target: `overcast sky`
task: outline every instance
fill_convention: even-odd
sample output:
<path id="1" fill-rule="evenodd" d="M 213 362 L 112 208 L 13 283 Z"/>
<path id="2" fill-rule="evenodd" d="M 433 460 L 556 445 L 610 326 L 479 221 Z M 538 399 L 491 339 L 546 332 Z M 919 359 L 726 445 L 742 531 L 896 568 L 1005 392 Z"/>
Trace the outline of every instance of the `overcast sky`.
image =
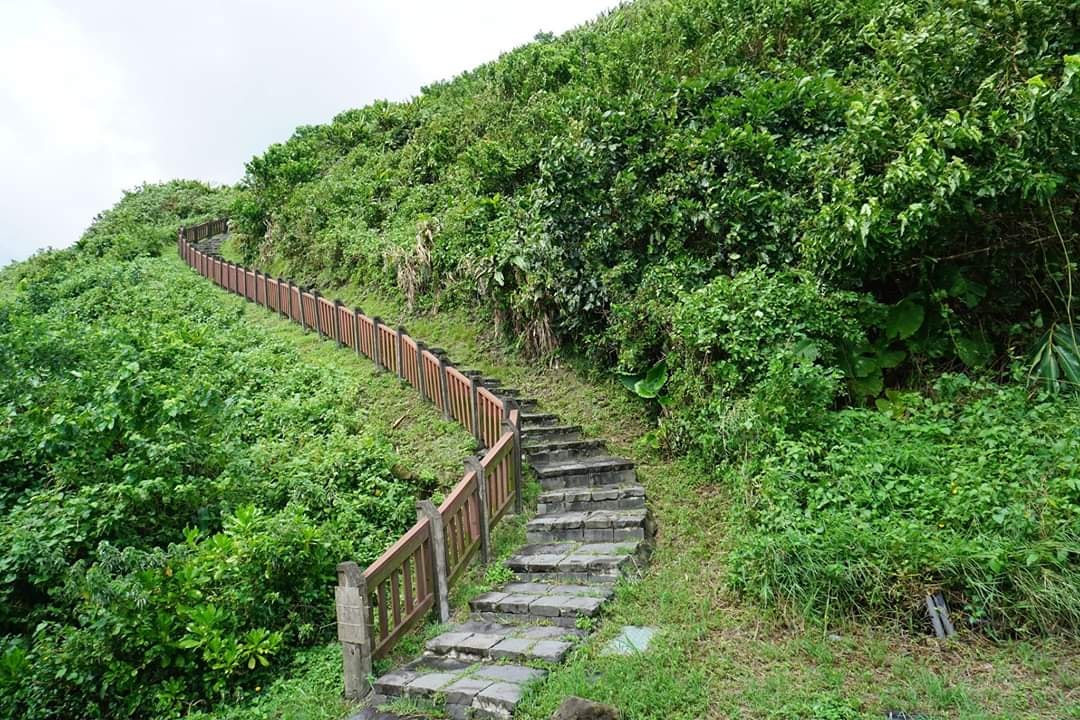
<path id="1" fill-rule="evenodd" d="M 183 177 L 231 184 L 242 176 L 244 163 L 272 143 L 285 140 L 297 125 L 326 122 L 343 109 L 362 106 L 378 98 L 407 99 L 431 82 L 453 76 L 530 40 L 538 31 L 563 32 L 618 4 L 611 0 L 353 0 L 188 0 L 182 3 L 123 0 L 0 0 L 0 266 L 45 246 L 62 247 L 74 242 L 96 214 L 119 200 L 122 190 L 144 182 Z"/>

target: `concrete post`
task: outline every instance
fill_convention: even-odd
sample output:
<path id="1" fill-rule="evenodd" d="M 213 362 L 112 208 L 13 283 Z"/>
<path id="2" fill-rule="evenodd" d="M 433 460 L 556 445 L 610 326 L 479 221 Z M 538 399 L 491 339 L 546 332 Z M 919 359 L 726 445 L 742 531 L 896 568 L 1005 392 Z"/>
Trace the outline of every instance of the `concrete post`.
<path id="1" fill-rule="evenodd" d="M 381 319 L 376 316 L 372 316 L 373 356 L 373 360 L 377 370 L 381 370 L 385 369 L 382 362 L 380 344 L 380 327 L 382 323 Z"/>
<path id="2" fill-rule="evenodd" d="M 334 299 L 334 322 L 333 324 L 335 339 L 339 348 L 343 346 L 340 320 L 342 303 L 340 300 Z"/>
<path id="3" fill-rule="evenodd" d="M 343 562 L 337 566 L 338 584 L 335 591 L 338 637 L 342 644 L 345 697 L 351 700 L 358 700 L 367 696 L 371 689 L 368 680 L 372 670 L 370 613 L 366 581 L 358 565 L 353 562 Z"/>
<path id="4" fill-rule="evenodd" d="M 322 320 L 320 316 L 320 304 L 321 295 L 317 290 L 313 290 L 314 301 L 314 309 L 313 316 L 316 329 L 320 338 L 322 338 L 326 331 L 323 327 Z"/>
<path id="5" fill-rule="evenodd" d="M 426 380 L 424 370 L 424 361 L 423 354 L 426 348 L 420 341 L 416 341 L 416 369 L 418 380 L 418 390 L 423 400 L 430 400 L 426 386 Z"/>
<path id="6" fill-rule="evenodd" d="M 501 420 L 501 429 L 502 433 L 510 432 L 513 433 L 513 442 L 511 470 L 513 474 L 514 510 L 515 514 L 521 515 L 523 508 L 523 504 L 521 462 L 521 437 L 520 428 L 508 419 Z"/>
<path id="7" fill-rule="evenodd" d="M 470 375 L 469 379 L 472 432 L 478 443 L 483 443 L 481 424 L 479 415 L 478 392 L 476 378 Z"/>
<path id="8" fill-rule="evenodd" d="M 442 516 L 430 500 L 417 501 L 417 520 L 427 518 L 430 524 L 432 555 L 432 569 L 434 577 L 433 592 L 435 596 L 434 608 L 441 623 L 447 623 L 450 618 L 448 595 L 449 590 L 448 569 L 446 550 L 445 530 Z"/>
<path id="9" fill-rule="evenodd" d="M 362 314 L 360 308 L 354 308 L 352 311 L 352 324 L 353 336 L 355 344 L 355 351 L 358 356 L 362 356 L 360 337 L 360 327 L 359 316 Z"/>
<path id="10" fill-rule="evenodd" d="M 466 474 L 471 471 L 476 473 L 479 505 L 480 547 L 481 561 L 483 565 L 488 565 L 491 559 L 490 546 L 490 536 L 488 490 L 483 467 L 479 459 L 472 455 L 464 461 Z"/>
<path id="11" fill-rule="evenodd" d="M 450 410 L 448 388 L 448 377 L 445 359 L 440 355 L 438 357 L 440 393 L 444 420 L 452 420 L 452 416 Z"/>
<path id="12" fill-rule="evenodd" d="M 287 302 L 288 316 L 290 321 L 294 321 L 293 314 L 294 316 L 293 307 L 293 292 L 294 284 L 290 279 L 287 283 L 287 296 L 288 294 Z"/>
<path id="13" fill-rule="evenodd" d="M 397 374 L 401 379 L 405 379 L 404 365 L 403 342 L 403 335 L 407 334 L 403 326 L 398 326 L 395 331 L 395 345 L 397 357 Z"/>

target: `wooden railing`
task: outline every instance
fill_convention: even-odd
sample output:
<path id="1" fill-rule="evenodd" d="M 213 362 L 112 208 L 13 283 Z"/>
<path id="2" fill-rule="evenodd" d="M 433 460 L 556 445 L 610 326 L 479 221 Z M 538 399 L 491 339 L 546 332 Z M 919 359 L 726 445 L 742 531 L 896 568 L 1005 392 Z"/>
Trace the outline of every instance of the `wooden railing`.
<path id="1" fill-rule="evenodd" d="M 416 524 L 363 572 L 354 561 L 339 564 L 336 598 L 339 638 L 343 646 L 346 697 L 357 698 L 367 694 L 372 660 L 386 655 L 404 635 L 434 609 L 441 623 L 449 620 L 448 592 L 478 554 L 483 563 L 490 562 L 490 529 L 509 512 L 522 512 L 520 411 L 483 386 L 477 378 L 450 365 L 445 356 L 409 336 L 404 329 L 387 326 L 380 319 L 321 296 L 317 291 L 212 256 L 196 248 L 197 242 L 227 231 L 227 220 L 216 220 L 178 231 L 178 253 L 187 264 L 218 285 L 371 359 L 377 368 L 393 372 L 441 410 L 445 418 L 454 419 L 470 431 L 486 451 L 482 458 L 466 458 L 464 475 L 437 509 L 429 500 L 418 503 Z"/>

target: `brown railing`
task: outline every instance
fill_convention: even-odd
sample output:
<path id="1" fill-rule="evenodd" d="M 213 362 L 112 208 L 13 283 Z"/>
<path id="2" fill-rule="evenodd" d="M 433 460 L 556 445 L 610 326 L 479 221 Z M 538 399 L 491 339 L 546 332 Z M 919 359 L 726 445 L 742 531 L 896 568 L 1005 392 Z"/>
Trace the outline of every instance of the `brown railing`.
<path id="1" fill-rule="evenodd" d="M 442 622 L 449 620 L 448 592 L 478 554 L 483 563 L 490 561 L 490 528 L 511 510 L 522 512 L 520 411 L 483 386 L 477 378 L 450 365 L 444 357 L 408 335 L 403 327 L 392 328 L 356 309 L 285 280 L 220 259 L 196 248 L 197 242 L 227 231 L 227 220 L 216 220 L 178 231 L 178 252 L 187 264 L 218 285 L 371 359 L 378 368 L 393 372 L 441 410 L 445 418 L 457 420 L 475 436 L 485 455 L 465 460 L 465 474 L 437 509 L 429 500 L 418 503 L 418 522 L 362 573 L 353 561 L 339 564 L 336 594 L 338 634 L 343 646 L 346 695 L 352 699 L 366 694 L 372 659 L 382 657 L 433 608 Z"/>

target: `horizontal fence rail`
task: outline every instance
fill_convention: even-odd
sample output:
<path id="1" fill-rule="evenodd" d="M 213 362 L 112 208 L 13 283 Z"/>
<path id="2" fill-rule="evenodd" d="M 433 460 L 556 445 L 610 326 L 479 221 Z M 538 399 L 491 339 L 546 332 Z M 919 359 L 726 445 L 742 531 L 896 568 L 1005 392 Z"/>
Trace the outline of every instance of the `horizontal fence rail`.
<path id="1" fill-rule="evenodd" d="M 372 660 L 383 657 L 434 608 L 441 623 L 449 620 L 448 591 L 464 574 L 473 558 L 490 561 L 490 528 L 511 511 L 522 512 L 522 485 L 520 412 L 472 377 L 449 364 L 444 356 L 425 347 L 400 327 L 394 328 L 338 301 L 324 298 L 315 290 L 222 259 L 198 248 L 197 243 L 228 231 L 228 220 L 219 219 L 178 230 L 178 255 L 194 270 L 216 284 L 371 360 L 378 369 L 395 373 L 441 411 L 445 419 L 453 419 L 466 428 L 486 451 L 482 458 L 467 458 L 464 475 L 437 508 L 429 501 L 418 502 L 418 521 L 363 572 L 353 561 L 340 563 L 335 593 L 338 635 L 342 644 L 346 696 L 355 699 L 367 694 Z"/>

